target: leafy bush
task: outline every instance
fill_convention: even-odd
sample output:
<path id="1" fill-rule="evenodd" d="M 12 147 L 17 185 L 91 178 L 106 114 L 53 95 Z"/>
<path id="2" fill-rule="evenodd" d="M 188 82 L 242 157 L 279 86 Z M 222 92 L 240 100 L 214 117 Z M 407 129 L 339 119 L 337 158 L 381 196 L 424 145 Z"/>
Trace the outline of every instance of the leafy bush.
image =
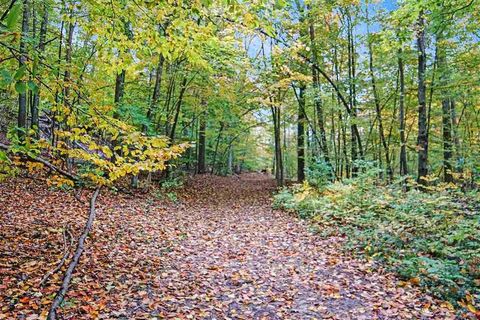
<path id="1" fill-rule="evenodd" d="M 365 168 L 358 178 L 349 180 L 343 183 L 332 183 L 324 185 L 321 189 L 311 187 L 308 183 L 283 190 L 275 196 L 275 206 L 295 212 L 301 217 L 309 219 L 318 226 L 324 236 L 338 234 L 347 235 L 346 246 L 383 263 L 405 280 L 418 284 L 430 293 L 442 299 L 464 306 L 480 300 L 480 226 L 479 201 L 480 195 L 477 191 L 465 194 L 457 190 L 442 190 L 438 187 L 435 192 L 425 193 L 412 189 L 407 192 L 402 192 L 399 186 L 382 186 L 375 183 L 378 172 Z"/>
<path id="2" fill-rule="evenodd" d="M 321 159 L 317 159 L 317 160 L 312 162 L 309 166 L 306 171 L 306 179 L 310 185 L 318 188 L 322 187 L 328 184 L 332 177 L 332 168 L 328 163 Z"/>

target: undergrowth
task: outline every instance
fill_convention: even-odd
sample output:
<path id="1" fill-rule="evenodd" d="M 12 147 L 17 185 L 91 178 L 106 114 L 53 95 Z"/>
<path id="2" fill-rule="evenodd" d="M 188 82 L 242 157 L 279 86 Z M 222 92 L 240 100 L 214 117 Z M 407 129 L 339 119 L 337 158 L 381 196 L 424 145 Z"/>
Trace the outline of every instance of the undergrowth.
<path id="1" fill-rule="evenodd" d="M 404 193 L 400 184 L 380 185 L 376 183 L 378 172 L 367 169 L 356 178 L 339 183 L 329 183 L 314 176 L 302 185 L 296 185 L 282 190 L 274 197 L 274 207 L 297 213 L 302 218 L 310 220 L 322 236 L 343 235 L 347 238 L 346 247 L 378 261 L 399 275 L 403 282 L 421 286 L 429 293 L 458 307 L 462 307 L 477 315 L 480 296 L 480 220 L 479 205 L 480 193 L 476 191 L 464 193 L 459 190 L 439 186 L 427 192 L 422 192 L 412 188 Z"/>

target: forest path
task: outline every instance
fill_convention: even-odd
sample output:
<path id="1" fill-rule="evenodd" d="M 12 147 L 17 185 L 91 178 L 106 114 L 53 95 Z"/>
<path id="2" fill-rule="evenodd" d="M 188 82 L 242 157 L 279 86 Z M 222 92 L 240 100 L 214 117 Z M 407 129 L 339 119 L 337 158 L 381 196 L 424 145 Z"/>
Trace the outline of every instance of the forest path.
<path id="1" fill-rule="evenodd" d="M 189 180 L 175 205 L 163 200 L 166 194 L 140 191 L 133 194 L 114 193 L 103 191 L 98 200 L 97 218 L 63 306 L 60 311 L 62 319 L 314 319 L 453 319 L 450 312 L 437 301 L 413 288 L 397 286 L 398 280 L 391 275 L 372 271 L 371 265 L 342 252 L 340 238 L 322 239 L 309 231 L 308 224 L 285 212 L 271 210 L 271 199 L 274 183 L 269 177 L 255 173 L 231 177 L 201 175 Z M 41 286 L 42 277 L 55 267 L 64 253 L 66 232 L 78 238 L 86 219 L 90 191 L 85 192 L 81 201 L 76 201 L 71 192 L 50 189 L 32 179 L 21 179 L 0 185 L 0 203 L 2 211 L 0 223 L 0 319 L 43 319 L 62 279 L 60 272 L 53 275 Z"/>
<path id="2" fill-rule="evenodd" d="M 182 207 L 166 215 L 167 225 L 176 227 L 166 232 L 183 240 L 173 241 L 165 254 L 156 287 L 151 293 L 163 302 L 155 309 L 159 316 L 199 319 L 425 319 L 429 318 L 442 319 L 452 318 L 447 309 L 438 306 L 434 300 L 413 288 L 401 288 L 397 286 L 398 280 L 391 275 L 382 275 L 371 270 L 371 264 L 342 254 L 338 247 L 342 239 L 334 238 L 323 240 L 308 231 L 308 224 L 286 213 L 271 209 L 271 196 L 275 183 L 265 175 L 245 174 L 240 176 L 226 178 L 207 176 L 199 176 L 190 182 L 182 199 Z"/>

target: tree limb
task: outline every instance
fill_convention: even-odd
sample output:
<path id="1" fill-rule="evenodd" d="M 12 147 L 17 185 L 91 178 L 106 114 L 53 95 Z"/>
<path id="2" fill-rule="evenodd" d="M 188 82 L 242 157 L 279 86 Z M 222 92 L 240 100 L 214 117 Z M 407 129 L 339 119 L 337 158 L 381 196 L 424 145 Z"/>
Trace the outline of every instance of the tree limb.
<path id="1" fill-rule="evenodd" d="M 62 175 L 74 181 L 80 181 L 79 177 L 76 176 L 54 165 L 48 161 L 40 157 L 33 156 L 28 154 L 22 154 L 32 161 L 41 163 L 50 169 L 57 172 Z M 9 150 L 9 146 L 5 144 L 1 143 L 0 144 L 0 149 L 6 150 L 8 151 Z"/>
<path id="2" fill-rule="evenodd" d="M 73 237 L 68 229 L 68 226 L 66 226 L 63 232 L 64 250 L 64 254 L 60 261 L 56 264 L 58 265 L 53 269 L 47 272 L 40 282 L 39 286 L 43 286 L 50 276 L 51 276 L 60 270 L 68 258 L 70 254 L 70 248 L 72 247 L 73 243 Z M 67 245 L 67 234 L 70 239 L 70 242 L 68 246 Z"/>
<path id="3" fill-rule="evenodd" d="M 95 217 L 95 206 L 96 200 L 100 191 L 101 187 L 97 187 L 90 201 L 90 211 L 88 219 L 83 232 L 79 238 L 77 246 L 73 257 L 64 275 L 63 281 L 61 286 L 56 295 L 51 306 L 48 314 L 47 319 L 51 320 L 55 320 L 57 317 L 57 309 L 63 301 L 68 290 L 71 281 L 73 277 L 73 273 L 75 269 L 79 262 L 81 256 L 84 250 L 85 241 L 91 230 Z"/>

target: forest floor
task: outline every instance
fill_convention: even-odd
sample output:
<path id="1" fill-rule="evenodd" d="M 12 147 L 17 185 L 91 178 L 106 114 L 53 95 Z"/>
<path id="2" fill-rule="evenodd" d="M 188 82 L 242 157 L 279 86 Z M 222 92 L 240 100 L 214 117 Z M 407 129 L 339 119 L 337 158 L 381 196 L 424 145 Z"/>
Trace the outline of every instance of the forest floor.
<path id="1" fill-rule="evenodd" d="M 95 318 L 108 319 L 221 319 L 454 319 L 453 313 L 442 303 L 420 292 L 419 288 L 398 286 L 399 281 L 391 274 L 374 270 L 372 263 L 354 257 L 341 249 L 343 238 L 322 239 L 309 231 L 308 224 L 287 213 L 271 209 L 271 195 L 275 188 L 271 178 L 258 173 L 225 178 L 202 175 L 190 180 L 179 194 L 177 203 L 170 203 L 154 193 L 114 194 L 103 191 L 98 200 L 97 219 L 80 263 L 74 275 L 74 280 L 60 314 L 65 319 Z M 79 202 L 71 193 L 50 190 L 40 183 L 23 179 L 0 184 L 0 319 L 35 319 L 44 317 L 61 280 L 62 273 L 58 272 L 39 285 L 44 275 L 54 268 L 69 247 L 70 237 L 76 238 L 82 230 L 87 214 L 89 193 L 85 191 Z"/>

